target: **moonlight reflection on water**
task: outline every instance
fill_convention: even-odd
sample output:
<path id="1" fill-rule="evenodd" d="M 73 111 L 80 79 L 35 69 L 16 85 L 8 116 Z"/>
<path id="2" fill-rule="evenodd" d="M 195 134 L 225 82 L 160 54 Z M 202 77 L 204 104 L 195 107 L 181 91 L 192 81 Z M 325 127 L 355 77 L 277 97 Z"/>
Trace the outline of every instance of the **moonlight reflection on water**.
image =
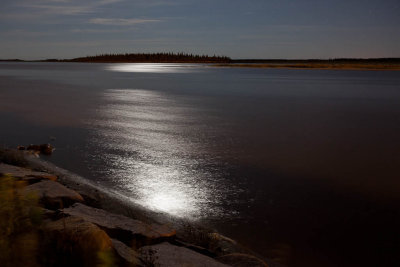
<path id="1" fill-rule="evenodd" d="M 137 203 L 153 210 L 164 212 L 173 216 L 194 219 L 203 217 L 218 212 L 218 203 L 222 195 L 220 191 L 213 180 L 213 176 L 205 171 L 199 171 L 195 168 L 201 163 L 201 159 L 189 156 L 195 151 L 201 150 L 196 142 L 182 136 L 182 132 L 190 131 L 194 122 L 196 109 L 180 105 L 177 101 L 158 92 L 134 89 L 121 89 L 119 90 L 109 90 L 104 93 L 104 97 L 109 104 L 98 111 L 102 119 L 98 120 L 94 126 L 98 129 L 98 137 L 95 142 L 112 152 L 103 154 L 104 160 L 111 165 L 111 176 L 119 188 L 128 192 Z M 130 156 L 126 156 L 126 152 L 130 152 Z"/>
<path id="2" fill-rule="evenodd" d="M 131 72 L 154 73 L 181 73 L 194 72 L 195 70 L 192 65 L 188 64 L 177 64 L 171 63 L 167 64 L 163 63 L 124 63 L 120 64 L 113 64 L 105 68 L 110 71 L 123 72 Z M 196 68 L 200 67 L 196 64 Z"/>

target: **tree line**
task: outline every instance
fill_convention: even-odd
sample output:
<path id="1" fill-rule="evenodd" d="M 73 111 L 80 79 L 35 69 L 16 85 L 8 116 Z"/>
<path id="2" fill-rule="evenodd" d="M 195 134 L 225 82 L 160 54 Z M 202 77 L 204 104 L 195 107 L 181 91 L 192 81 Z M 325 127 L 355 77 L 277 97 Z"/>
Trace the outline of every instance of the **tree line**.
<path id="1" fill-rule="evenodd" d="M 231 58 L 224 56 L 219 56 L 215 55 L 211 56 L 207 55 L 197 55 L 185 53 L 171 53 L 136 53 L 114 54 L 102 54 L 94 56 L 89 56 L 76 58 L 68 60 L 57 60 L 57 61 L 80 62 L 140 62 L 147 63 L 145 62 L 158 63 L 222 63 L 227 63 L 231 62 Z"/>

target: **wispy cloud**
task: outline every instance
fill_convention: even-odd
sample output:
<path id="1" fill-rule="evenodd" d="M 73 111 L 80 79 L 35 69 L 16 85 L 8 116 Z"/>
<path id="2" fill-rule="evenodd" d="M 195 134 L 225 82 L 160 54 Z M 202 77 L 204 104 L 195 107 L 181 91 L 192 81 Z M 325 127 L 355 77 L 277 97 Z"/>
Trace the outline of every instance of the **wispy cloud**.
<path id="1" fill-rule="evenodd" d="M 125 28 L 113 29 L 90 29 L 92 28 L 87 29 L 83 28 L 84 29 L 79 28 L 70 30 L 71 33 L 91 33 L 95 34 L 99 33 L 103 34 L 104 33 L 119 33 L 128 31 L 131 29 L 123 27 Z"/>
<path id="2" fill-rule="evenodd" d="M 23 29 L 14 29 L 16 30 L 11 30 L 3 32 L 0 33 L 4 36 L 15 37 L 17 37 L 22 36 L 26 38 L 27 37 L 37 37 L 50 36 L 55 35 L 55 33 L 46 31 L 47 32 L 37 31 L 30 31 Z"/>
<path id="3" fill-rule="evenodd" d="M 123 0 L 106 0 L 86 2 L 86 1 L 61 0 L 60 0 L 46 0 L 42 1 L 31 1 L 20 4 L 21 7 L 39 11 L 41 14 L 64 15 L 76 15 L 87 14 L 96 12 L 100 8 L 104 6 L 125 1 Z"/>
<path id="4" fill-rule="evenodd" d="M 159 22 L 162 20 L 148 19 L 138 19 L 134 18 L 128 19 L 112 18 L 114 19 L 106 18 L 94 18 L 89 20 L 89 22 L 93 24 L 107 25 L 118 26 L 130 26 L 140 24 L 145 24 L 150 23 Z"/>
<path id="5" fill-rule="evenodd" d="M 59 5 L 37 4 L 25 4 L 24 7 L 38 10 L 41 14 L 62 15 L 75 15 L 86 14 L 94 12 L 94 11 L 93 7 L 89 6 L 81 6 Z"/>

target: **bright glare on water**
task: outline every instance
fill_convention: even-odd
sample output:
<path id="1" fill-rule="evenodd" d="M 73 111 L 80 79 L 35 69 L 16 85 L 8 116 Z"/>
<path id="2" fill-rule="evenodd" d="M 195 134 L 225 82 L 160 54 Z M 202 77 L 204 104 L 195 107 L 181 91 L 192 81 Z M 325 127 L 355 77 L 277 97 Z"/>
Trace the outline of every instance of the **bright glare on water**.
<path id="1" fill-rule="evenodd" d="M 189 107 L 182 106 L 169 96 L 159 92 L 136 89 L 107 90 L 103 96 L 110 104 L 97 111 L 102 119 L 91 125 L 98 129 L 98 138 L 94 140 L 97 146 L 129 152 L 130 156 L 118 154 L 103 155 L 112 166 L 111 170 L 114 181 L 122 190 L 129 190 L 132 198 L 139 204 L 153 210 L 167 213 L 174 216 L 195 219 L 217 211 L 215 200 L 221 195 L 212 179 L 204 172 L 196 171 L 199 159 L 191 159 L 186 156 L 200 149 L 196 143 L 185 138 L 181 135 L 193 122 L 193 110 Z M 180 120 L 181 124 L 172 123 Z M 212 198 L 215 203 L 209 203 Z"/>
<path id="2" fill-rule="evenodd" d="M 131 72 L 152 73 L 183 73 L 194 72 L 195 70 L 192 65 L 186 64 L 179 64 L 149 63 L 124 63 L 120 64 L 113 64 L 107 67 L 107 70 L 119 72 Z M 198 68 L 198 65 L 195 67 Z"/>

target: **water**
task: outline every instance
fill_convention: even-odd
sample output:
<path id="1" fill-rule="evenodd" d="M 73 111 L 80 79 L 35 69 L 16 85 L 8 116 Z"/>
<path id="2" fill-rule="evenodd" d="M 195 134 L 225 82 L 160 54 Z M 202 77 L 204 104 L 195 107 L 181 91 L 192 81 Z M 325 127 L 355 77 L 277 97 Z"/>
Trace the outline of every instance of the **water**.
<path id="1" fill-rule="evenodd" d="M 290 266 L 395 266 L 399 260 L 400 234 L 399 194 L 400 138 L 400 72 L 384 71 L 299 70 L 227 68 L 218 68 L 205 65 L 159 64 L 8 63 L 0 63 L 0 143 L 12 146 L 23 144 L 52 142 L 58 148 L 48 160 L 128 197 L 134 203 L 171 216 L 204 223 L 236 239 L 263 255 Z M 50 142 L 50 136 L 57 138 Z"/>

